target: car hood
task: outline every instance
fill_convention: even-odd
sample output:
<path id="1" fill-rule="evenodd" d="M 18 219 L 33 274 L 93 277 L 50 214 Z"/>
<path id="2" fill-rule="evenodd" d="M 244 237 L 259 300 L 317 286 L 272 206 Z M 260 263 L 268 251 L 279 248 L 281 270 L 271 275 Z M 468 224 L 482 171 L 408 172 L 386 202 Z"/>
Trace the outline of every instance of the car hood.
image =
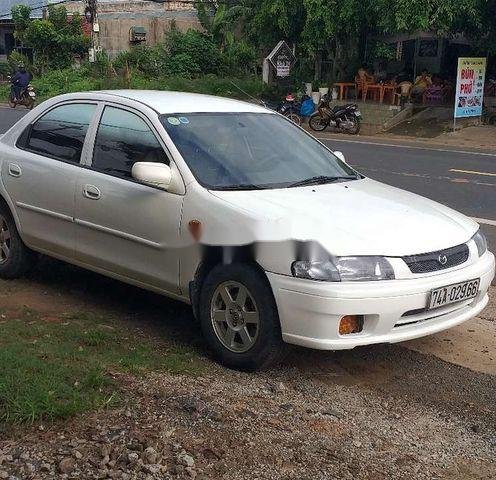
<path id="1" fill-rule="evenodd" d="M 280 241 L 284 240 L 317 241 L 332 255 L 368 255 L 401 256 L 432 252 L 467 242 L 478 229 L 478 224 L 467 217 L 445 206 L 415 194 L 368 179 L 346 182 L 293 188 L 247 191 L 212 191 L 211 193 L 242 213 L 249 215 L 259 227 L 259 232 L 253 232 L 255 241 Z"/>

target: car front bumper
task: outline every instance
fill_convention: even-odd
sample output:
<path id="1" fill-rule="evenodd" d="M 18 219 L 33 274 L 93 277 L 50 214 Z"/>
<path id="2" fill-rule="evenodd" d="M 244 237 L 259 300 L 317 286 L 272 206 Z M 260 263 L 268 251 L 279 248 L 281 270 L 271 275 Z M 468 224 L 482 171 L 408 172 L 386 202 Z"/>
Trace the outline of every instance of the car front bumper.
<path id="1" fill-rule="evenodd" d="M 478 315 L 488 303 L 488 290 L 495 273 L 495 259 L 492 253 L 486 252 L 478 261 L 466 267 L 434 275 L 412 279 L 371 282 L 350 282 L 342 283 L 322 282 L 300 279 L 268 272 L 267 276 L 272 287 L 279 313 L 283 339 L 288 343 L 324 350 L 335 350 L 350 349 L 357 346 L 381 343 L 396 343 L 432 334 L 450 328 Z M 475 298 L 429 311 L 425 310 L 431 290 L 480 277 L 479 293 Z M 363 315 L 364 323 L 362 333 L 339 335 L 339 320 L 346 315 Z"/>

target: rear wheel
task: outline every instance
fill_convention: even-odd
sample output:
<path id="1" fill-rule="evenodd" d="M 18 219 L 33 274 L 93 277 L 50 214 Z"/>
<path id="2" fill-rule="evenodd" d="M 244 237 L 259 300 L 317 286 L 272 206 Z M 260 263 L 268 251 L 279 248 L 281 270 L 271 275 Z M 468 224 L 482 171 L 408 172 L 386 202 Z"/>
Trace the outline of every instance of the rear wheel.
<path id="1" fill-rule="evenodd" d="M 19 235 L 14 221 L 8 209 L 4 204 L 0 203 L 0 278 L 9 279 L 17 278 L 23 276 L 34 264 L 36 257 L 34 253 L 24 245 Z"/>
<path id="2" fill-rule="evenodd" d="M 357 117 L 353 117 L 348 121 L 354 125 L 347 131 L 351 134 L 354 135 L 355 135 L 359 134 L 361 125 L 360 126 L 360 122 Z"/>
<path id="3" fill-rule="evenodd" d="M 203 284 L 200 301 L 200 321 L 205 338 L 216 359 L 228 367 L 241 370 L 252 371 L 267 367 L 281 360 L 287 348 L 282 339 L 277 309 L 270 285 L 265 277 L 255 265 L 237 263 L 229 265 L 221 265 L 214 267 Z"/>
<path id="4" fill-rule="evenodd" d="M 11 108 L 16 108 L 17 104 L 13 99 L 11 94 L 9 97 L 8 103 Z"/>
<path id="5" fill-rule="evenodd" d="M 309 125 L 312 130 L 317 131 L 323 131 L 327 127 L 327 123 L 323 117 L 318 114 L 315 114 L 310 117 L 309 121 Z"/>

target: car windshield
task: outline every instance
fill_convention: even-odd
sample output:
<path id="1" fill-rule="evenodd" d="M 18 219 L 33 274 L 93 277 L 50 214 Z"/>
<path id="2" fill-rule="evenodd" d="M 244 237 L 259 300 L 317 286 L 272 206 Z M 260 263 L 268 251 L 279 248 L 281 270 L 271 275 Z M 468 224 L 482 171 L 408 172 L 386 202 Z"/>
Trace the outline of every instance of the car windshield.
<path id="1" fill-rule="evenodd" d="M 161 120 L 165 128 L 199 183 L 209 189 L 220 190 L 279 188 L 326 183 L 360 178 L 357 173 L 310 136 L 279 115 L 262 113 L 193 113 L 187 114 L 162 115 Z"/>

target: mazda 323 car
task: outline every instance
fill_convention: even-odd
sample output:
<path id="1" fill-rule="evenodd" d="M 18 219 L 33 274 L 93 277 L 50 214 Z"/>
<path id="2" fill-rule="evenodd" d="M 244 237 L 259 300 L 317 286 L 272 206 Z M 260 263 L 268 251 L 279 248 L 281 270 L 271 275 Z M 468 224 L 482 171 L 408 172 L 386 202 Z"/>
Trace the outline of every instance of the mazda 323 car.
<path id="1" fill-rule="evenodd" d="M 486 306 L 495 263 L 477 223 L 454 210 L 414 194 L 368 179 L 346 164 L 345 159 L 278 114 L 248 103 L 187 93 L 140 91 L 110 91 L 72 94 L 52 98 L 29 113 L 0 138 L 0 277 L 14 278 L 24 274 L 36 260 L 36 251 L 191 304 L 208 344 L 218 360 L 231 367 L 252 370 L 266 366 L 280 358 L 287 343 L 325 350 L 349 349 L 362 345 L 398 342 L 439 332 L 472 318 Z"/>

